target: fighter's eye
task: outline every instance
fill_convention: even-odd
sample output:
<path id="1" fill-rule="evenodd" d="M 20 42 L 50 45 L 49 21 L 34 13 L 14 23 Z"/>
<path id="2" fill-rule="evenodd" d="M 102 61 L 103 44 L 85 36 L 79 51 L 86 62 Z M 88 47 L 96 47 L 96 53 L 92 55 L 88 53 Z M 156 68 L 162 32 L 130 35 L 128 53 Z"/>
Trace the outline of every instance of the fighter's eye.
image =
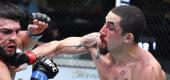
<path id="1" fill-rule="evenodd" d="M 10 34 L 14 31 L 12 30 L 6 29 L 2 29 L 1 31 L 0 29 L 0 33 L 6 34 Z"/>
<path id="2" fill-rule="evenodd" d="M 109 30 L 113 31 L 115 27 L 113 22 L 108 22 L 107 24 L 106 22 L 106 26 Z"/>
<path id="3" fill-rule="evenodd" d="M 16 31 L 17 35 L 20 31 L 20 29 L 16 30 Z"/>

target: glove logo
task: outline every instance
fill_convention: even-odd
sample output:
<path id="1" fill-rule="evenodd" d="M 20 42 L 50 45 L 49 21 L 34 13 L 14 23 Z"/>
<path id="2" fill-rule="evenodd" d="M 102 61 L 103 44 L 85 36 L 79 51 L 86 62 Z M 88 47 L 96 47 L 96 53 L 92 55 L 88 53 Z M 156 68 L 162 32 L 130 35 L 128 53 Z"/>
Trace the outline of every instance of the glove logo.
<path id="1" fill-rule="evenodd" d="M 48 59 L 44 62 L 47 64 L 52 67 L 53 72 L 54 72 L 58 71 L 54 64 L 49 60 Z"/>

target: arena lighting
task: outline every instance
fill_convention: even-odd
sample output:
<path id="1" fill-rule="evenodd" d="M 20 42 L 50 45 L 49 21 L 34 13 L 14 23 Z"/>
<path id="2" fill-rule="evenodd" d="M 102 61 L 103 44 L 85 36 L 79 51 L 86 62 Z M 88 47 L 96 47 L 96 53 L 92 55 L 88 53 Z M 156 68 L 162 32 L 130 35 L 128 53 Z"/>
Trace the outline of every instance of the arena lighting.
<path id="1" fill-rule="evenodd" d="M 150 50 L 156 50 L 156 42 L 149 43 L 147 42 L 139 42 L 138 45 L 142 48 L 149 51 Z"/>
<path id="2" fill-rule="evenodd" d="M 115 6 L 125 5 L 129 5 L 130 4 L 130 0 L 116 0 L 116 2 Z"/>

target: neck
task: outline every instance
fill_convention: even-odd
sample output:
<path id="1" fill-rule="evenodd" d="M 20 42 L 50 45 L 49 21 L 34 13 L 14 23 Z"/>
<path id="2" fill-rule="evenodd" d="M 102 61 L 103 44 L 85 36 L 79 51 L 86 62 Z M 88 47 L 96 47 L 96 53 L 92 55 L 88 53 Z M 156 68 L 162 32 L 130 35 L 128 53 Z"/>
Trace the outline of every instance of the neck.
<path id="1" fill-rule="evenodd" d="M 137 61 L 137 51 L 136 50 L 138 49 L 138 45 L 134 44 L 136 45 L 128 46 L 126 46 L 120 49 L 116 49 L 114 52 L 111 52 L 114 64 L 121 65 L 126 63 L 131 62 Z"/>

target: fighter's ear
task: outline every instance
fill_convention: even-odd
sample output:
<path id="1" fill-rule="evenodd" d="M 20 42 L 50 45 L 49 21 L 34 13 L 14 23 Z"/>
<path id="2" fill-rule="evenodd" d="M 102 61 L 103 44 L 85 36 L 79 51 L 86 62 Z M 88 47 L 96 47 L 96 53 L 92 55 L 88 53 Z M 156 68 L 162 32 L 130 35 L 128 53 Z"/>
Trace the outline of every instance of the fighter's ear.
<path id="1" fill-rule="evenodd" d="M 125 33 L 124 39 L 124 43 L 132 43 L 134 40 L 134 35 L 131 33 L 127 33 L 126 35 Z"/>

